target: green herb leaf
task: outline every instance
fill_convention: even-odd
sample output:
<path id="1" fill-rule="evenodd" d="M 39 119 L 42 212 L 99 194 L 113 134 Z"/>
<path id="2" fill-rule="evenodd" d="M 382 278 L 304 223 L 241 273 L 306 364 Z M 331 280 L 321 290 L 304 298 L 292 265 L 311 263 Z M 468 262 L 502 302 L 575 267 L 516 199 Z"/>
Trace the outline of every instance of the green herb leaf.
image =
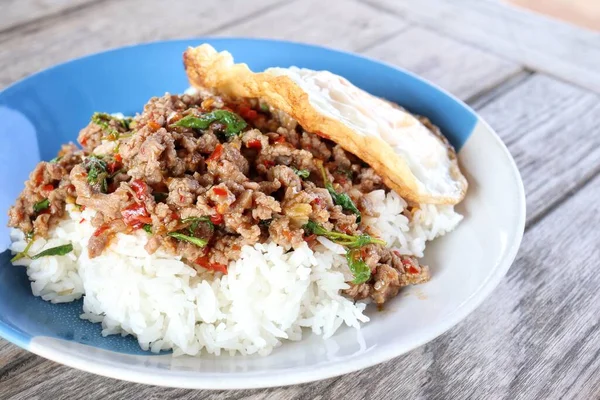
<path id="1" fill-rule="evenodd" d="M 150 224 L 145 224 L 143 227 L 144 231 L 145 231 L 150 234 L 152 234 L 152 225 Z"/>
<path id="2" fill-rule="evenodd" d="M 128 137 L 132 135 L 120 135 L 120 133 L 117 129 L 113 128 L 110 124 L 111 121 L 115 121 L 119 123 L 124 129 L 129 130 L 132 121 L 132 117 L 127 117 L 122 119 L 112 116 L 106 113 L 95 112 L 92 116 L 91 121 L 95 124 L 101 127 L 103 132 L 108 136 L 102 139 L 114 140 L 118 140 L 120 138 Z"/>
<path id="3" fill-rule="evenodd" d="M 49 161 L 49 163 L 53 163 L 52 164 L 59 162 L 63 157 L 61 156 L 57 156 L 59 157 L 56 157 Z"/>
<path id="4" fill-rule="evenodd" d="M 203 247 L 207 245 L 207 241 L 203 239 L 190 236 L 177 232 L 171 232 L 167 235 L 176 239 L 189 242 L 199 247 Z"/>
<path id="5" fill-rule="evenodd" d="M 31 257 L 32 261 L 33 260 L 46 256 L 54 256 L 61 255 L 59 256 L 65 255 L 72 251 L 73 251 L 73 246 L 70 242 L 69 244 L 59 246 L 48 249 L 45 250 Z"/>
<path id="6" fill-rule="evenodd" d="M 124 118 L 119 120 L 119 121 L 123 127 L 124 128 L 127 130 L 131 130 L 130 129 L 131 122 L 134 120 L 130 117 L 126 117 Z"/>
<path id="7" fill-rule="evenodd" d="M 87 182 L 92 185 L 95 185 L 98 190 L 104 193 L 108 192 L 107 191 L 108 185 L 106 180 L 108 177 L 107 168 L 107 164 L 105 161 L 94 155 L 91 155 L 84 160 L 83 165 L 86 169 L 88 173 Z"/>
<path id="8" fill-rule="evenodd" d="M 49 199 L 46 198 L 38 202 L 33 205 L 33 208 L 35 212 L 39 212 L 49 208 Z"/>
<path id="9" fill-rule="evenodd" d="M 269 108 L 268 104 L 264 103 L 261 103 L 260 106 L 260 110 L 264 112 L 269 112 Z"/>
<path id="10" fill-rule="evenodd" d="M 309 220 L 303 227 L 306 233 L 315 234 L 319 236 L 323 236 L 336 243 L 349 248 L 358 248 L 368 244 L 377 244 L 385 246 L 386 242 L 380 239 L 373 238 L 367 234 L 355 235 L 348 235 L 340 232 L 330 231 L 326 229 L 317 223 L 311 220 Z"/>
<path id="11" fill-rule="evenodd" d="M 352 180 L 353 178 L 353 171 L 350 169 L 339 168 L 335 171 L 339 174 L 344 175 L 347 179 Z"/>
<path id="12" fill-rule="evenodd" d="M 190 223 L 189 227 L 188 225 L 188 230 L 192 236 L 193 236 L 200 222 L 201 223 L 205 223 L 209 224 L 211 230 L 214 230 L 214 225 L 210 219 L 209 217 L 205 216 L 201 217 L 189 217 L 181 220 L 181 223 Z"/>
<path id="13" fill-rule="evenodd" d="M 18 260 L 23 258 L 28 257 L 28 252 L 33 243 L 33 236 L 29 237 L 25 236 L 29 241 L 27 245 L 23 251 L 18 253 L 13 257 L 11 258 L 10 262 L 12 263 Z"/>
<path id="14" fill-rule="evenodd" d="M 340 206 L 344 209 L 349 211 L 353 213 L 357 216 L 356 218 L 356 222 L 359 223 L 361 222 L 361 213 L 351 199 L 346 193 L 336 193 L 331 186 L 331 190 L 329 187 L 328 190 L 333 198 L 335 203 Z M 332 194 L 332 190 L 334 194 L 335 192 L 336 197 Z"/>
<path id="15" fill-rule="evenodd" d="M 310 175 L 310 171 L 306 169 L 298 170 L 297 168 L 293 167 L 291 167 L 295 174 L 303 179 L 305 179 L 309 177 Z"/>
<path id="16" fill-rule="evenodd" d="M 242 130 L 246 128 L 247 124 L 241 117 L 236 114 L 226 110 L 215 110 L 198 117 L 189 115 L 181 119 L 171 126 L 176 126 L 203 130 L 208 128 L 212 122 L 222 122 L 226 127 L 226 135 L 229 137 L 239 134 Z"/>
<path id="17" fill-rule="evenodd" d="M 360 284 L 366 282 L 370 279 L 371 275 L 371 270 L 365 262 L 360 255 L 360 252 L 356 249 L 350 250 L 346 253 L 346 257 L 348 264 L 350 270 L 354 276 L 353 284 Z"/>
<path id="18" fill-rule="evenodd" d="M 322 162 L 319 162 L 318 165 L 321 170 L 325 188 L 327 189 L 331 196 L 334 203 L 341 206 L 343 210 L 348 210 L 356 215 L 356 222 L 360 223 L 362 218 L 360 212 L 349 196 L 345 193 L 337 193 L 329 180 L 328 180 L 326 171 L 324 166 Z"/>

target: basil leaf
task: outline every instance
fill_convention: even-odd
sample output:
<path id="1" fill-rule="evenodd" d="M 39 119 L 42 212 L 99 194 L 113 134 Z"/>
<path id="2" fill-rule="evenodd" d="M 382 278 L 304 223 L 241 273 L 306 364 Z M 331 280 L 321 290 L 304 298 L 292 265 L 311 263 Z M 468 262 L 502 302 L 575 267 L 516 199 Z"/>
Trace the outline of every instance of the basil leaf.
<path id="1" fill-rule="evenodd" d="M 247 127 L 247 123 L 242 118 L 236 114 L 226 110 L 215 110 L 199 117 L 191 115 L 189 115 L 181 119 L 171 126 L 176 126 L 203 130 L 208 128 L 214 122 L 222 122 L 226 127 L 225 133 L 230 137 L 239 134 L 243 129 Z"/>
<path id="2" fill-rule="evenodd" d="M 348 195 L 344 193 L 337 193 L 329 180 L 328 180 L 325 168 L 322 162 L 319 162 L 318 165 L 321 170 L 322 176 L 324 183 L 325 188 L 327 189 L 331 196 L 333 201 L 336 205 L 341 205 L 342 209 L 350 211 L 356 215 L 356 222 L 360 223 L 362 218 L 360 212 L 356 206 Z"/>
<path id="3" fill-rule="evenodd" d="M 122 135 L 117 129 L 113 128 L 110 124 L 111 121 L 115 121 L 121 125 L 125 129 L 129 131 L 131 127 L 133 120 L 131 117 L 124 117 L 123 119 L 104 113 L 96 112 L 92 115 L 91 122 L 101 127 L 102 131 L 107 135 L 101 139 L 111 140 L 115 140 L 132 136 L 131 134 L 127 135 Z"/>
<path id="4" fill-rule="evenodd" d="M 203 239 L 190 236 L 177 232 L 171 232 L 167 235 L 176 239 L 189 242 L 199 247 L 203 247 L 207 245 L 207 241 Z"/>
<path id="5" fill-rule="evenodd" d="M 292 167 L 292 169 L 295 173 L 298 176 L 304 179 L 308 178 L 310 175 L 310 171 L 306 169 L 299 170 L 294 167 Z"/>
<path id="6" fill-rule="evenodd" d="M 145 224 L 143 227 L 144 231 L 145 231 L 150 234 L 152 234 L 152 225 L 150 224 Z"/>
<path id="7" fill-rule="evenodd" d="M 309 220 L 303 227 L 306 233 L 315 234 L 319 236 L 323 236 L 336 243 L 349 248 L 358 248 L 368 244 L 377 244 L 385 246 L 386 242 L 380 239 L 373 238 L 367 234 L 355 235 L 349 235 L 339 232 L 326 230 L 325 228 L 311 220 Z"/>
<path id="8" fill-rule="evenodd" d="M 353 178 L 353 172 L 351 169 L 347 169 L 339 168 L 335 171 L 339 174 L 344 175 L 347 179 L 352 180 Z"/>
<path id="9" fill-rule="evenodd" d="M 55 256 L 59 255 L 60 256 L 65 255 L 72 251 L 73 251 L 73 246 L 70 242 L 69 244 L 59 246 L 48 249 L 45 250 L 31 257 L 32 260 L 47 256 Z"/>
<path id="10" fill-rule="evenodd" d="M 192 236 L 201 222 L 205 223 L 209 223 L 210 229 L 214 230 L 214 225 L 210 219 L 209 217 L 204 216 L 202 217 L 189 217 L 181 220 L 181 223 L 190 223 L 188 230 Z"/>
<path id="11" fill-rule="evenodd" d="M 361 214 L 349 196 L 345 193 L 336 193 L 336 197 L 332 196 L 334 198 L 334 202 L 339 205 L 344 209 L 349 211 L 353 213 L 357 216 L 356 218 L 356 222 L 359 223 L 361 222 Z M 331 195 L 331 190 L 327 189 L 330 191 Z"/>
<path id="12" fill-rule="evenodd" d="M 12 257 L 10 261 L 11 263 L 16 261 L 22 258 L 28 257 L 28 252 L 33 243 L 33 237 L 27 239 L 29 239 L 29 241 L 26 247 L 23 251 L 18 253 L 14 256 Z"/>
<path id="13" fill-rule="evenodd" d="M 126 117 L 124 118 L 119 120 L 119 121 L 123 127 L 124 128 L 127 130 L 130 130 L 130 125 L 133 120 L 131 117 Z"/>
<path id="14" fill-rule="evenodd" d="M 356 254 L 356 250 L 351 250 L 346 253 L 346 257 L 348 264 L 350 270 L 354 276 L 352 283 L 357 285 L 366 282 L 370 279 L 371 275 L 371 271 L 360 255 L 360 253 Z"/>
<path id="15" fill-rule="evenodd" d="M 84 159 L 83 165 L 86 169 L 88 173 L 87 181 L 91 185 L 95 185 L 98 190 L 106 194 L 108 186 L 106 180 L 108 176 L 107 167 L 108 169 L 107 163 L 103 160 L 96 156 L 92 155 Z"/>
<path id="16" fill-rule="evenodd" d="M 33 208 L 35 212 L 39 212 L 49 208 L 49 201 L 47 198 L 38 202 L 33 205 Z"/>

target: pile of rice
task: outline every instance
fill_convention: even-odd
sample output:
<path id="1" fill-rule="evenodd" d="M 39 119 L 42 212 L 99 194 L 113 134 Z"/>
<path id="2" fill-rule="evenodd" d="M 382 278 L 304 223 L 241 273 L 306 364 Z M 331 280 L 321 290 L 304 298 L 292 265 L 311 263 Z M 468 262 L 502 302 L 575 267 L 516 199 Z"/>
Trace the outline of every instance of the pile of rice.
<path id="1" fill-rule="evenodd" d="M 267 355 L 285 340 L 301 340 L 304 328 L 327 339 L 343 324 L 357 328 L 369 319 L 364 313 L 366 302 L 354 302 L 339 293 L 349 286 L 344 282 L 352 279 L 344 257 L 345 251 L 342 247 L 322 237 L 317 238 L 321 244 L 312 251 L 308 246 L 286 253 L 282 247 L 272 243 L 243 247 L 240 260 L 230 263 L 227 275 L 198 272 L 174 256 L 160 251 L 150 255 L 143 249 L 149 235 L 142 230 L 129 235 L 119 234 L 101 256 L 89 260 L 86 243 L 95 229 L 90 222 L 94 214 L 92 210 L 81 211 L 69 204 L 67 217 L 51 231 L 48 240 L 40 238 L 33 243 L 29 254 L 36 254 L 45 249 L 69 243 L 73 243 L 74 251 L 64 256 L 48 256 L 36 260 L 22 259 L 14 264 L 26 266 L 33 294 L 53 303 L 70 302 L 83 297 L 83 318 L 103 325 L 102 335 L 129 334 L 136 336 L 142 349 L 154 352 L 172 349 L 175 355 L 197 355 L 203 352 L 218 355 L 222 352 Z M 365 219 L 372 231 L 403 253 L 421 257 L 427 241 L 454 229 L 462 218 L 451 206 L 424 206 L 414 214 L 410 222 L 402 213 L 407 204 L 395 193 L 378 190 L 369 195 L 381 217 Z M 27 244 L 23 232 L 13 229 L 11 235 L 13 252 L 23 251 Z"/>

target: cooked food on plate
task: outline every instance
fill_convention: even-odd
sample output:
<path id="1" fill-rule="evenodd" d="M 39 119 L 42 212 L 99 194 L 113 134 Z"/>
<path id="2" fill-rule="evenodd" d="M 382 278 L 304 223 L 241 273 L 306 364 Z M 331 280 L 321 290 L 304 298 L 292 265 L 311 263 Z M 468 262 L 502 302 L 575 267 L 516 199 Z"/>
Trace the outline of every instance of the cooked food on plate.
<path id="1" fill-rule="evenodd" d="M 38 163 L 9 213 L 14 264 L 26 266 L 34 295 L 55 303 L 84 299 L 82 318 L 102 324 L 102 335 L 127 334 L 135 336 L 143 350 L 173 350 L 174 354 L 268 354 L 286 340 L 300 340 L 307 331 L 328 338 L 342 325 L 358 328 L 369 320 L 365 310 L 370 302 L 382 307 L 404 287 L 428 282 L 431 270 L 420 262 L 426 243 L 454 229 L 463 218 L 453 209 L 465 196 L 468 184 L 459 167 L 456 153 L 437 127 L 424 117 L 413 115 L 399 106 L 361 90 L 334 73 L 296 68 L 271 68 L 255 74 L 244 64 L 235 64 L 231 55 L 205 44 L 184 52 L 184 65 L 192 88 L 184 93 L 151 98 L 140 113 L 132 117 L 96 112 L 78 135 L 78 144 L 65 144 L 54 159 Z"/>

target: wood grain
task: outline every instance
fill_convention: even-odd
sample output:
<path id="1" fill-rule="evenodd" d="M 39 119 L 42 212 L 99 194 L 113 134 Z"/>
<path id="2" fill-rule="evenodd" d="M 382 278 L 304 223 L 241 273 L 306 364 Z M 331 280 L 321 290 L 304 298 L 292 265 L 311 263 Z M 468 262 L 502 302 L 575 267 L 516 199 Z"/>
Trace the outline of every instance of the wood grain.
<path id="1" fill-rule="evenodd" d="M 131 0 L 122 2 L 113 0 L 93 4 L 85 8 L 61 17 L 59 22 L 52 20 L 44 20 L 33 24 L 22 30 L 0 34 L 0 63 L 3 67 L 0 76 L 0 88 L 27 75 L 62 61 L 107 49 L 136 43 L 173 38 L 182 38 L 206 35 L 227 25 L 237 23 L 272 8 L 287 3 L 287 0 L 255 0 L 251 2 L 243 0 L 228 0 L 222 3 L 210 2 L 200 4 L 192 0 L 169 2 L 154 0 Z"/>
<path id="2" fill-rule="evenodd" d="M 594 133 L 600 124 L 600 96 L 540 74 L 536 74 L 495 100 L 479 109 L 480 114 L 494 127 L 507 145 L 516 161 L 523 179 L 527 195 L 527 215 L 528 223 L 536 219 L 576 188 L 581 182 L 585 182 L 598 173 L 600 166 L 600 136 Z"/>
<path id="3" fill-rule="evenodd" d="M 412 27 L 406 31 L 387 40 L 376 44 L 365 52 L 366 55 L 400 66 L 414 72 L 447 90 L 462 99 L 468 99 L 476 94 L 496 86 L 503 81 L 523 70 L 520 66 L 489 53 L 447 38 L 431 30 L 418 27 Z"/>
<path id="4" fill-rule="evenodd" d="M 361 0 L 377 9 L 395 14 L 408 21 L 435 30 L 443 35 L 496 53 L 536 71 L 542 71 L 600 93 L 600 33 L 582 30 L 574 26 L 513 7 L 509 7 L 496 0 L 422 0 L 418 1 L 404 0 Z"/>
<path id="5" fill-rule="evenodd" d="M 0 18 L 0 32 L 4 32 L 10 30 L 23 26 L 28 23 L 44 18 L 63 14 L 71 10 L 80 8 L 92 3 L 95 0 L 3 0 L 1 5 L 2 7 L 2 18 Z"/>
<path id="6" fill-rule="evenodd" d="M 407 28 L 407 24 L 399 18 L 387 14 L 357 2 L 344 0 L 323 1 L 319 0 L 294 1 L 282 7 L 268 11 L 252 19 L 236 25 L 230 25 L 214 33 L 220 36 L 241 36 L 283 39 L 330 46 L 340 49 L 355 51 L 367 48 L 376 43 Z M 319 12 L 315 13 L 316 8 Z"/>

